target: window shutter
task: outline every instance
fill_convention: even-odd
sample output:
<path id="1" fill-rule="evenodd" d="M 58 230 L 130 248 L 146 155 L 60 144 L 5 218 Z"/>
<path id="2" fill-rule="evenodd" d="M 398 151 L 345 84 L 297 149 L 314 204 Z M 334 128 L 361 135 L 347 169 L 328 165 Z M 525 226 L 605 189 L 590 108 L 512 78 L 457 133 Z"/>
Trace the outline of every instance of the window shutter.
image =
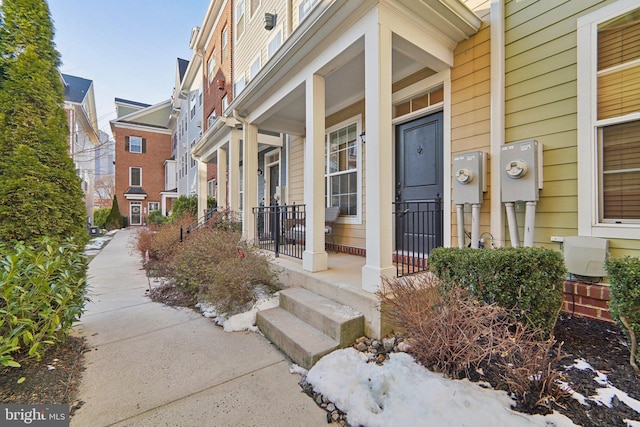
<path id="1" fill-rule="evenodd" d="M 128 152 L 130 151 L 129 140 L 129 136 L 125 136 L 125 151 Z"/>
<path id="2" fill-rule="evenodd" d="M 146 153 L 146 138 L 142 138 L 142 153 Z"/>

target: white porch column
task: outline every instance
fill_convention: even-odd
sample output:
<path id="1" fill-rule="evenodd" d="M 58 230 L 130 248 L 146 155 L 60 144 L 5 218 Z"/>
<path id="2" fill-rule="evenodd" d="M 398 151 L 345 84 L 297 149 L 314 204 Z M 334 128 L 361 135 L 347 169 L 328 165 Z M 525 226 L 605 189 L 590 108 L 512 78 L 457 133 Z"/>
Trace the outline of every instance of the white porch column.
<path id="1" fill-rule="evenodd" d="M 390 29 L 379 24 L 365 34 L 365 88 L 366 132 L 366 174 L 366 263 L 362 270 L 362 289 L 369 292 L 377 292 L 383 276 L 391 276 L 396 273 L 392 263 L 392 240 L 393 232 L 392 209 L 394 182 L 392 159 L 393 159 L 392 110 L 392 35 Z"/>
<path id="2" fill-rule="evenodd" d="M 197 218 L 204 220 L 204 214 L 207 209 L 207 200 L 208 196 L 207 191 L 207 163 L 202 161 L 203 160 L 198 159 L 197 178 L 198 210 L 197 214 Z"/>
<path id="3" fill-rule="evenodd" d="M 316 74 L 306 79 L 306 131 L 304 157 L 304 197 L 306 217 L 305 238 L 305 250 L 303 254 L 303 268 L 308 271 L 314 272 L 326 270 L 328 266 L 328 255 L 325 249 L 324 218 L 325 206 L 325 184 L 324 180 L 325 164 L 325 78 Z"/>
<path id="4" fill-rule="evenodd" d="M 167 196 L 164 194 L 162 194 L 161 197 L 161 211 L 163 216 L 167 216 L 167 205 L 166 200 L 167 202 Z"/>
<path id="5" fill-rule="evenodd" d="M 227 151 L 223 148 L 219 148 L 217 151 L 217 169 L 216 173 L 217 175 L 216 179 L 217 187 L 216 201 L 218 207 L 223 208 L 227 208 Z"/>
<path id="6" fill-rule="evenodd" d="M 239 212 L 240 203 L 239 198 L 240 187 L 239 186 L 240 149 L 240 143 L 239 136 L 236 132 L 232 132 L 231 138 L 229 142 L 229 180 L 228 184 L 229 188 L 229 198 L 228 205 L 231 211 L 235 213 Z"/>
<path id="7" fill-rule="evenodd" d="M 252 210 L 257 204 L 257 180 L 258 158 L 258 128 L 254 125 L 247 123 L 243 125 L 243 166 L 244 178 L 243 183 L 244 187 L 243 198 L 243 234 L 245 238 L 253 238 L 255 230 L 255 218 Z"/>

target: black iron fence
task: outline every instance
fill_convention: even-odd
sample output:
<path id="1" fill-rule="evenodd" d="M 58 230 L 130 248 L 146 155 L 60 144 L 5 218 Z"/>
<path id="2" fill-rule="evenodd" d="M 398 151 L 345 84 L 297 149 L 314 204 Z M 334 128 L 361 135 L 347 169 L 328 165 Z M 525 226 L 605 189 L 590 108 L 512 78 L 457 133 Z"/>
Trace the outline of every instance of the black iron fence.
<path id="1" fill-rule="evenodd" d="M 180 226 L 179 238 L 180 243 L 185 239 L 186 239 L 189 234 L 197 229 L 206 225 L 213 218 L 215 213 L 217 212 L 217 208 L 212 208 L 205 211 L 203 215 L 189 224 L 185 226 Z"/>
<path id="2" fill-rule="evenodd" d="M 301 259 L 304 251 L 305 229 L 306 218 L 305 211 L 305 205 L 297 205 L 281 205 L 253 207 L 253 211 L 255 218 L 255 230 L 254 237 L 255 245 L 262 249 L 268 250 L 274 252 L 276 257 L 281 254 Z"/>
<path id="3" fill-rule="evenodd" d="M 434 248 L 442 246 L 443 226 L 443 220 L 442 203 L 440 198 L 435 199 L 400 202 L 394 202 L 395 228 L 395 244 L 394 261 L 396 262 L 397 276 L 400 277 L 428 270 L 427 260 L 429 255 Z"/>

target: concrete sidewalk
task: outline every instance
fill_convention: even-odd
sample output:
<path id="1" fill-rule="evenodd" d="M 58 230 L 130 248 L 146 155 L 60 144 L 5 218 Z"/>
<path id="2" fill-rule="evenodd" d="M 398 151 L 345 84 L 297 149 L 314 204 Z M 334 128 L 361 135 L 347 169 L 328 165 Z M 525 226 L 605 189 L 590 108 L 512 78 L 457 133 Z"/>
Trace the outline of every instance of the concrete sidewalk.
<path id="1" fill-rule="evenodd" d="M 71 426 L 277 426 L 326 426 L 326 413 L 302 392 L 298 384 L 299 376 L 289 373 L 290 362 L 260 334 L 247 332 L 226 333 L 211 321 L 188 309 L 173 308 L 151 301 L 145 294 L 148 282 L 138 256 L 133 251 L 134 229 L 120 230 L 112 240 L 89 264 L 90 303 L 74 333 L 86 337 L 89 350 L 85 355 L 85 367 L 80 386 L 78 398 L 86 402 L 71 419 Z"/>

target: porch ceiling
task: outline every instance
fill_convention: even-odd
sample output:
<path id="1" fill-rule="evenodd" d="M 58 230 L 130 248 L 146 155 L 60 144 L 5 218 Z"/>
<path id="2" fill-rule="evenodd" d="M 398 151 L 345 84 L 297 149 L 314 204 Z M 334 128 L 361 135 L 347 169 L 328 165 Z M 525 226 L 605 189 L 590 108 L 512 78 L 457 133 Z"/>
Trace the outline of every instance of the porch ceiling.
<path id="1" fill-rule="evenodd" d="M 309 23 L 298 29 L 275 56 L 229 107 L 244 115 L 250 115 L 251 122 L 263 130 L 300 135 L 305 135 L 305 82 L 300 76 L 311 72 L 325 76 L 325 99 L 326 115 L 334 113 L 364 98 L 366 77 L 364 47 L 364 35 L 358 38 L 349 46 L 315 70 L 305 68 L 305 64 L 312 63 L 318 56 L 327 56 L 326 46 L 336 39 L 335 34 L 346 33 L 355 28 L 363 29 L 362 23 L 373 24 L 371 12 L 375 6 L 388 8 L 384 19 L 395 19 L 396 25 L 404 21 L 413 29 L 406 34 L 416 38 L 413 43 L 394 32 L 392 38 L 392 78 L 393 84 L 426 67 L 436 73 L 450 66 L 442 58 L 442 50 L 438 52 L 440 59 L 425 50 L 432 47 L 426 40 L 449 40 L 441 44 L 451 50 L 460 41 L 477 32 L 481 23 L 480 19 L 459 0 L 396 0 L 356 2 L 336 0 L 323 10 L 319 7 L 310 18 Z M 424 28 L 432 31 L 421 33 Z M 422 34 L 429 34 L 425 40 Z"/>
<path id="2" fill-rule="evenodd" d="M 330 63 L 322 70 L 332 70 L 325 76 L 326 96 L 325 102 L 326 110 L 326 115 L 330 115 L 364 98 L 365 88 L 364 43 L 357 43 L 363 45 L 356 54 L 345 63 L 335 68 Z M 255 121 L 262 130 L 304 135 L 305 119 L 305 85 L 299 85 L 285 96 L 274 108 L 270 109 L 268 114 Z M 393 36 L 393 73 L 392 78 L 394 83 L 422 69 L 427 67 L 428 54 L 400 37 Z M 421 56 L 416 53 L 421 52 Z"/>

